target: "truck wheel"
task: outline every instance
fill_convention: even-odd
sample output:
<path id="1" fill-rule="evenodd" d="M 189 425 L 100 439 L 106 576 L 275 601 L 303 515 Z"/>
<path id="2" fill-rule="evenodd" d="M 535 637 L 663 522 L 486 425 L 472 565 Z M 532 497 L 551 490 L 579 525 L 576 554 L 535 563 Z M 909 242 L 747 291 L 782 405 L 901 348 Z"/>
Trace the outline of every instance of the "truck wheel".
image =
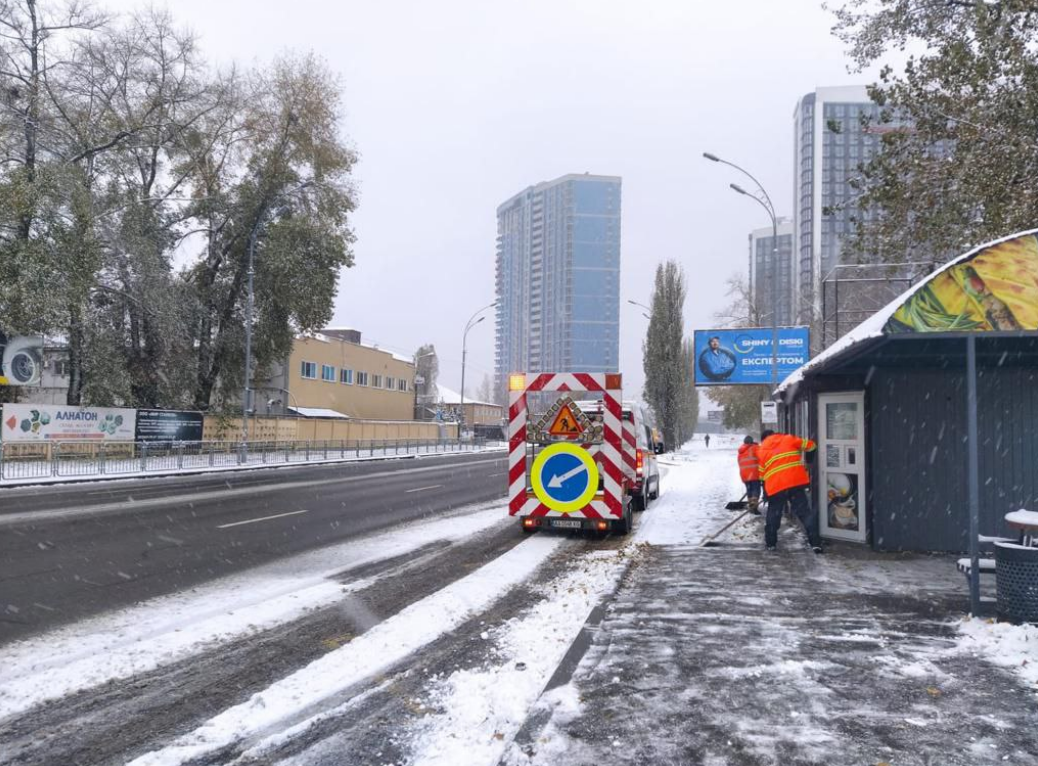
<path id="1" fill-rule="evenodd" d="M 650 495 L 650 499 L 654 500 L 658 499 L 660 494 L 659 480 L 658 477 L 655 483 L 653 491 Z"/>
<path id="2" fill-rule="evenodd" d="M 637 512 L 644 511 L 648 505 L 647 497 L 644 489 L 643 492 L 632 496 L 632 502 L 633 510 Z"/>

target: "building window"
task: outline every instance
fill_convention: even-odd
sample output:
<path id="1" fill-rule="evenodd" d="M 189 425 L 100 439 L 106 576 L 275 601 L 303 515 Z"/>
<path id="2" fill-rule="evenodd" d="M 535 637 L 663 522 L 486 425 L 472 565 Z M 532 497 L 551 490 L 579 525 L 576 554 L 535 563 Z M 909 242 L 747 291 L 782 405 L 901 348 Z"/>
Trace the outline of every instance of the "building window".
<path id="1" fill-rule="evenodd" d="M 340 383 L 349 385 L 353 385 L 353 370 L 351 369 L 342 368 L 340 371 Z"/>
<path id="2" fill-rule="evenodd" d="M 385 382 L 385 389 L 393 390 L 395 386 L 395 378 L 393 377 L 387 376 Z"/>
<path id="3" fill-rule="evenodd" d="M 316 363 L 306 361 L 302 361 L 301 366 L 301 377 L 305 379 L 316 379 L 317 375 L 317 368 Z"/>
<path id="4" fill-rule="evenodd" d="M 372 374 L 372 387 L 377 388 L 382 388 L 382 376 L 379 374 Z"/>
<path id="5" fill-rule="evenodd" d="M 400 378 L 397 382 L 398 390 L 402 392 L 408 392 L 408 383 L 406 379 Z"/>
<path id="6" fill-rule="evenodd" d="M 361 386 L 368 386 L 369 382 L 369 376 L 367 372 L 357 371 L 356 376 L 357 384 Z"/>
<path id="7" fill-rule="evenodd" d="M 321 377 L 324 382 L 335 382 L 336 377 L 335 372 L 335 367 L 330 365 L 321 365 Z"/>

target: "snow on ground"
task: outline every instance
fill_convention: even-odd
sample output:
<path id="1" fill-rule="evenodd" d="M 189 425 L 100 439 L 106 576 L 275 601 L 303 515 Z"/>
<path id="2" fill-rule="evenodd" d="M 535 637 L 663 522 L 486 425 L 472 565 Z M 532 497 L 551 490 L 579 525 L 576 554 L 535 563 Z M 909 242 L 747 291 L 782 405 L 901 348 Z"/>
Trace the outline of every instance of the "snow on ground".
<path id="1" fill-rule="evenodd" d="M 489 633 L 496 644 L 499 661 L 487 667 L 461 670 L 431 687 L 427 707 L 447 711 L 427 718 L 410 736 L 414 743 L 413 764 L 420 766 L 448 766 L 497 763 L 527 717 L 529 711 L 597 603 L 614 590 L 630 561 L 638 561 L 645 545 L 696 543 L 732 517 L 722 506 L 742 493 L 733 451 L 685 451 L 664 461 L 661 498 L 642 514 L 631 542 L 619 551 L 593 551 L 576 560 L 568 571 L 545 588 L 546 597 L 527 613 Z"/>
<path id="2" fill-rule="evenodd" d="M 962 637 L 959 643 L 961 649 L 972 654 L 981 656 L 993 663 L 1005 667 L 1015 674 L 1038 695 L 1038 625 L 1015 625 L 977 618 L 962 620 L 959 627 Z"/>
<path id="3" fill-rule="evenodd" d="M 402 555 L 437 541 L 456 541 L 501 524 L 506 510 L 498 503 L 477 505 L 466 511 L 294 556 L 192 589 L 85 620 L 51 632 L 5 646 L 0 671 L 0 719 L 50 699 L 116 679 L 126 678 L 166 665 L 214 645 L 247 636 L 296 619 L 311 610 L 339 602 L 349 603 L 351 593 L 370 584 L 363 579 L 345 586 L 331 578 L 345 570 Z"/>
<path id="4" fill-rule="evenodd" d="M 551 716 L 530 745 L 509 745 L 501 763 L 547 766 L 596 763 L 699 763 L 715 765 L 862 764 L 973 766 L 1008 762 L 1038 766 L 1038 716 L 1033 695 L 1038 669 L 1038 630 L 972 621 L 957 629 L 967 590 L 950 557 L 872 554 L 854 546 L 819 559 L 797 543 L 800 533 L 787 523 L 778 555 L 759 551 L 759 520 L 736 526 L 720 548 L 701 549 L 684 530 L 710 515 L 733 486 L 725 463 L 699 445 L 683 456 L 690 464 L 671 473 L 671 483 L 691 487 L 683 525 L 674 527 L 672 514 L 641 562 L 622 583 L 572 681 L 542 696 L 535 707 Z M 984 657 L 1012 670 L 1030 684 L 1019 684 Z M 485 760 L 458 760 L 467 766 Z"/>
<path id="5" fill-rule="evenodd" d="M 680 453 L 675 456 L 681 469 L 664 467 L 663 495 L 641 518 L 636 535 L 622 550 L 592 551 L 569 563 L 566 571 L 545 587 L 546 596 L 529 611 L 503 625 L 489 628 L 485 635 L 500 661 L 486 668 L 461 670 L 430 688 L 428 707 L 448 711 L 425 719 L 415 737 L 415 762 L 427 764 L 494 763 L 522 724 L 530 708 L 596 604 L 612 589 L 643 543 L 698 541 L 731 516 L 722 505 L 740 494 L 734 452 L 719 450 L 704 454 Z M 372 676 L 433 641 L 529 578 L 567 538 L 556 535 L 538 535 L 477 571 L 381 623 L 348 644 L 266 689 L 245 703 L 224 712 L 168 747 L 137 759 L 134 766 L 163 766 L 180 763 L 251 737 L 261 737 L 245 755 L 259 757 L 326 716 L 338 714 L 339 708 L 314 715 L 305 712 L 317 703 Z M 710 478 L 721 475 L 736 479 L 722 482 Z"/>
<path id="6" fill-rule="evenodd" d="M 573 564 L 567 572 L 546 586 L 548 596 L 526 614 L 488 632 L 487 638 L 495 642 L 497 656 L 501 661 L 489 667 L 457 671 L 430 691 L 427 707 L 447 711 L 426 719 L 412 735 L 415 745 L 412 763 L 423 766 L 456 766 L 460 764 L 495 764 L 517 731 L 594 607 L 611 590 L 626 567 L 626 557 L 635 553 L 632 545 L 620 550 L 587 554 Z"/>
<path id="7" fill-rule="evenodd" d="M 477 570 L 382 622 L 348 643 L 254 695 L 246 702 L 226 710 L 163 749 L 146 754 L 132 762 L 132 766 L 164 766 L 184 763 L 288 723 L 295 725 L 295 731 L 306 725 L 305 715 L 308 709 L 360 682 L 370 679 L 433 641 L 491 604 L 510 589 L 531 577 L 537 568 L 563 544 L 564 537 L 536 536 L 520 544 Z"/>

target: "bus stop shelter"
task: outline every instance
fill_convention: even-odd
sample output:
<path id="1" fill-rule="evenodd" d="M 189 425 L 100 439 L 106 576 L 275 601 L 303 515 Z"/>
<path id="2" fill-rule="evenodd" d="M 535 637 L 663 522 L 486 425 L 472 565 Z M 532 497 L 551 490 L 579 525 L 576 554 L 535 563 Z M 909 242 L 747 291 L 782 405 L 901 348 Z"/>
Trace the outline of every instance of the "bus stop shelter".
<path id="1" fill-rule="evenodd" d="M 978 535 L 1009 535 L 1004 514 L 1020 509 L 1038 509 L 1038 240 L 1038 228 L 983 245 L 951 260 L 792 374 L 776 389 L 784 429 L 813 437 L 819 446 L 813 469 L 813 491 L 825 537 L 870 545 L 877 550 L 968 551 L 972 560 L 971 601 L 979 602 Z"/>

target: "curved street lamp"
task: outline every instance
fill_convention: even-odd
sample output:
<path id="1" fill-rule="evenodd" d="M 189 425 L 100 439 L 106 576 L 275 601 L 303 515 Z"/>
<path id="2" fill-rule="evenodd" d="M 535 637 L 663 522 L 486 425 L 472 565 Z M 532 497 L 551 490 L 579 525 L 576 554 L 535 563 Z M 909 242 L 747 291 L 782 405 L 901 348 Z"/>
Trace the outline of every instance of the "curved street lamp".
<path id="1" fill-rule="evenodd" d="M 642 312 L 642 316 L 647 319 L 651 321 L 651 317 L 650 315 L 651 311 L 650 307 L 636 301 L 628 299 L 628 303 L 637 307 L 643 308 L 647 312 Z"/>
<path id="2" fill-rule="evenodd" d="M 708 160 L 730 166 L 742 173 L 756 185 L 759 195 L 750 193 L 736 183 L 729 183 L 730 188 L 737 193 L 749 197 L 765 209 L 771 219 L 773 234 L 772 265 L 773 267 L 772 280 L 772 390 L 778 387 L 778 314 L 779 292 L 779 253 L 777 227 L 777 219 L 771 199 L 761 183 L 749 172 L 736 164 L 720 158 L 708 152 L 704 152 L 703 157 Z"/>
<path id="3" fill-rule="evenodd" d="M 477 310 L 470 318 L 466 324 L 463 334 L 462 370 L 461 381 L 459 423 L 459 432 L 458 436 L 460 441 L 464 427 L 465 421 L 464 407 L 465 385 L 465 375 L 467 351 L 467 336 L 470 330 L 476 325 L 485 320 L 486 316 L 480 316 L 484 312 L 496 306 L 499 301 L 495 301 Z"/>

